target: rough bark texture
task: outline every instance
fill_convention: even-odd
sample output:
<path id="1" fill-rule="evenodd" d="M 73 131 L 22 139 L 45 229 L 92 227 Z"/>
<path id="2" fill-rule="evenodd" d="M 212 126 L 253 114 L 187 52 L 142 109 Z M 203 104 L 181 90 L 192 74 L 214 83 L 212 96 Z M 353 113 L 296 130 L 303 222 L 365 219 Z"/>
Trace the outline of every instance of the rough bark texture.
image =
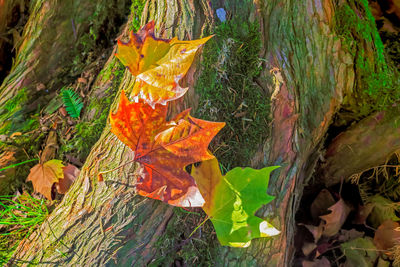
<path id="1" fill-rule="evenodd" d="M 145 3 L 142 23 L 155 19 L 159 35 L 166 37 L 178 36 L 183 39 L 194 39 L 212 31 L 217 21 L 215 9 L 223 7 L 231 17 L 238 15 L 260 23 L 263 48 L 260 54 L 264 60 L 261 78 L 272 78 L 273 83 L 259 83 L 260 89 L 270 93 L 272 123 L 270 127 L 269 139 L 265 140 L 261 157 L 257 157 L 259 166 L 280 165 L 281 169 L 272 175 L 268 193 L 277 197 L 273 203 L 260 210 L 259 215 L 267 219 L 282 232 L 275 238 L 255 240 L 248 249 L 236 249 L 219 246 L 215 238 L 207 241 L 207 251 L 196 252 L 200 258 L 209 253 L 215 266 L 290 266 L 294 252 L 293 239 L 295 228 L 295 214 L 301 198 L 303 187 L 314 171 L 325 137 L 334 115 L 339 109 L 345 95 L 351 97 L 355 76 L 354 58 L 344 47 L 341 39 L 336 36 L 333 29 L 335 6 L 331 0 L 286 1 L 270 0 L 245 1 L 233 0 L 220 1 L 160 0 L 150 0 Z M 183 255 L 189 252 L 193 238 L 170 235 L 172 230 L 181 233 L 180 225 L 171 226 L 178 216 L 176 210 L 163 203 L 135 195 L 136 165 L 131 163 L 103 175 L 104 182 L 98 182 L 98 174 L 129 162 L 133 157 L 133 153 L 114 136 L 107 125 L 83 166 L 81 174 L 62 201 L 38 230 L 20 244 L 14 256 L 14 262 L 25 266 L 30 263 L 72 266 L 115 265 L 142 266 L 150 263 L 159 264 L 171 264 L 167 259 L 168 254 Z M 345 151 L 339 148 L 352 141 L 354 133 L 372 126 L 379 130 L 379 123 L 384 123 L 384 118 L 376 123 L 367 119 L 349 131 L 336 139 L 329 150 L 340 158 Z M 197 74 L 194 67 L 185 81 L 191 88 L 184 102 L 178 101 L 172 105 L 171 114 L 189 105 L 196 105 L 196 97 L 193 87 Z M 126 70 L 120 82 L 109 85 L 121 89 L 128 88 L 133 78 Z M 328 158 L 328 176 L 335 175 L 336 169 L 344 162 L 336 162 L 332 155 L 332 160 Z M 368 142 L 377 131 L 363 138 L 362 142 Z M 391 145 L 400 146 L 394 134 Z M 192 223 L 189 233 L 200 222 Z M 373 159 L 378 163 L 385 154 Z M 345 169 L 341 176 L 353 171 Z M 98 78 L 98 83 L 103 87 L 102 78 Z M 186 264 L 197 265 L 195 260 Z M 166 250 L 163 246 L 174 244 Z M 364 153 L 361 145 L 358 153 Z M 201 232 L 195 238 L 202 239 Z M 111 108 L 116 108 L 116 100 Z"/>
<path id="2" fill-rule="evenodd" d="M 338 135 L 330 144 L 327 149 L 326 156 L 326 161 L 321 168 L 321 175 L 324 179 L 324 183 L 328 186 L 333 185 L 347 179 L 352 175 L 385 163 L 388 157 L 400 148 L 400 131 L 398 119 L 398 108 L 374 114 L 358 123 L 346 131 Z"/>
<path id="3" fill-rule="evenodd" d="M 21 162 L 27 159 L 27 153 L 36 158 L 41 148 L 41 141 L 45 139 L 48 129 L 41 128 L 44 122 L 38 119 L 47 112 L 44 108 L 56 97 L 62 87 L 71 85 L 78 76 L 83 72 L 87 77 L 86 87 L 78 88 L 81 95 L 86 95 L 93 81 L 89 78 L 97 75 L 110 51 L 102 51 L 110 46 L 109 42 L 113 34 L 117 31 L 121 20 L 126 20 L 128 1 L 123 0 L 94 2 L 90 1 L 67 1 L 39 0 L 29 2 L 29 16 L 21 36 L 18 42 L 14 40 L 16 55 L 9 75 L 3 80 L 0 86 L 0 151 L 16 151 L 15 158 L 6 164 Z M 24 165 L 18 169 L 17 174 L 9 176 L 5 179 L 1 179 L 0 192 L 8 195 L 26 176 L 30 165 Z M 15 138 L 10 138 L 14 132 L 22 133 Z M 5 7 L 10 6 L 11 1 L 6 1 Z M 15 1 L 15 5 L 25 3 L 22 1 Z M 93 99 L 86 101 L 92 103 Z M 9 12 L 10 17 L 14 13 Z M 2 14 L 7 10 L 2 10 Z"/>

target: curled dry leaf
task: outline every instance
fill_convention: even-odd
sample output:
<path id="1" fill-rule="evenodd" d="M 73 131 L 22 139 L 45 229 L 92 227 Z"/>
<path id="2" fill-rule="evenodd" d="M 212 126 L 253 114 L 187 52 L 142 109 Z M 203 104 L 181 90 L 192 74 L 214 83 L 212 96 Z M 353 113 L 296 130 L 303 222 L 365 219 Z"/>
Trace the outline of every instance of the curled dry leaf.
<path id="1" fill-rule="evenodd" d="M 363 237 L 365 233 L 363 232 L 358 231 L 354 229 L 347 230 L 343 229 L 340 229 L 338 238 L 336 239 L 341 242 L 345 242 L 362 237 Z"/>
<path id="2" fill-rule="evenodd" d="M 63 169 L 64 165 L 63 165 L 61 160 L 51 160 L 42 164 L 40 163 L 31 168 L 30 173 L 28 176 L 27 181 L 31 181 L 33 185 L 35 191 L 40 193 L 46 197 L 47 199 L 52 200 L 51 192 L 53 184 L 57 182 L 64 177 Z"/>
<path id="3" fill-rule="evenodd" d="M 335 204 L 335 201 L 330 192 L 326 189 L 322 189 L 312 203 L 310 209 L 311 215 L 314 221 L 315 220 L 319 220 L 319 217 L 328 213 L 328 208 Z"/>
<path id="4" fill-rule="evenodd" d="M 143 99 L 154 108 L 156 104 L 165 104 L 169 101 L 177 99 L 184 95 L 187 89 L 180 87 L 179 82 L 186 74 L 190 67 L 197 51 L 203 44 L 209 40 L 212 36 L 197 40 L 187 41 L 181 41 L 176 38 L 170 39 L 159 39 L 154 36 L 154 21 L 151 21 L 135 34 L 132 31 L 129 42 L 125 43 L 118 41 L 118 52 L 116 55 L 124 65 L 128 67 L 131 73 L 137 77 L 132 91 L 132 96 L 137 96 Z"/>
<path id="5" fill-rule="evenodd" d="M 349 213 L 350 213 L 351 209 L 343 200 L 344 199 L 340 199 L 338 202 L 329 208 L 327 209 L 331 211 L 331 213 L 323 216 L 320 216 L 321 219 L 325 221 L 324 229 L 323 232 L 323 236 L 332 236 L 338 233 L 338 232 L 346 220 Z"/>
<path id="6" fill-rule="evenodd" d="M 400 245 L 400 224 L 391 220 L 386 220 L 380 225 L 375 233 L 374 239 L 374 243 L 375 245 L 378 249 L 387 250 L 391 249 L 396 245 Z"/>
<path id="7" fill-rule="evenodd" d="M 367 219 L 374 207 L 374 204 L 372 203 L 366 203 L 368 204 L 361 206 L 360 204 L 359 206 L 356 213 L 355 217 L 353 221 L 354 224 L 365 224 Z"/>
<path id="8" fill-rule="evenodd" d="M 305 256 L 307 256 L 317 248 L 317 245 L 314 243 L 309 242 L 305 242 L 302 247 L 302 251 Z"/>
<path id="9" fill-rule="evenodd" d="M 313 261 L 308 261 L 306 260 L 302 262 L 302 266 L 305 267 L 330 267 L 331 265 L 329 261 L 326 257 L 322 257 L 321 259 L 316 259 Z"/>
<path id="10" fill-rule="evenodd" d="M 63 168 L 64 177 L 57 182 L 56 185 L 56 186 L 58 193 L 63 194 L 65 194 L 68 190 L 69 188 L 72 184 L 75 179 L 79 176 L 80 172 L 80 170 L 75 166 L 71 164 L 68 164 L 67 166 Z"/>
<path id="11" fill-rule="evenodd" d="M 323 232 L 324 226 L 324 224 L 321 220 L 320 223 L 318 226 L 302 224 L 303 223 L 299 223 L 299 225 L 302 225 L 308 229 L 311 234 L 312 234 L 314 238 L 314 242 L 317 242 L 321 237 Z"/>

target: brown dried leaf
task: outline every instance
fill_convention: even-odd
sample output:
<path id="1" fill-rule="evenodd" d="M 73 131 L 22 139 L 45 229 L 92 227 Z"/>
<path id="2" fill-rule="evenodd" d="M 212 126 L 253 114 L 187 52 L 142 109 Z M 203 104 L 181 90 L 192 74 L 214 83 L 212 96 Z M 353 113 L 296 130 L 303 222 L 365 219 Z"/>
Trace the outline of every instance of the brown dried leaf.
<path id="1" fill-rule="evenodd" d="M 77 82 L 80 83 L 86 84 L 87 83 L 87 79 L 81 77 L 77 79 Z"/>
<path id="2" fill-rule="evenodd" d="M 65 108 L 66 107 L 60 107 L 58 110 L 63 117 L 67 117 L 68 114 Z"/>
<path id="3" fill-rule="evenodd" d="M 324 226 L 323 235 L 326 236 L 332 236 L 338 233 L 338 232 L 346 220 L 349 213 L 350 213 L 351 209 L 343 200 L 344 199 L 340 199 L 339 201 L 328 209 L 332 211 L 331 213 L 323 216 L 319 217 L 326 222 Z"/>
<path id="4" fill-rule="evenodd" d="M 20 132 L 13 132 L 15 133 L 11 134 L 10 138 L 13 138 L 17 136 L 21 136 L 23 134 Z"/>
<path id="5" fill-rule="evenodd" d="M 324 226 L 324 222 L 323 224 L 322 220 L 318 226 L 311 225 L 301 224 L 298 225 L 302 225 L 306 227 L 310 232 L 313 236 L 314 238 L 314 242 L 317 242 L 320 238 L 322 235 L 323 230 Z"/>
<path id="6" fill-rule="evenodd" d="M 56 131 L 52 130 L 53 131 L 50 131 L 46 141 L 46 145 L 42 153 L 40 158 L 40 162 L 46 162 L 52 159 L 54 159 L 56 153 L 57 147 L 58 149 L 57 136 Z"/>
<path id="7" fill-rule="evenodd" d="M 327 189 L 324 189 L 320 191 L 320 192 L 314 200 L 311 205 L 310 209 L 313 220 L 319 220 L 319 216 L 324 215 L 328 213 L 328 208 L 335 204 L 335 201 L 331 194 Z"/>
<path id="8" fill-rule="evenodd" d="M 73 182 L 79 175 L 80 174 L 80 170 L 75 166 L 71 164 L 68 164 L 67 166 L 63 168 L 64 176 L 63 178 L 58 181 L 58 183 L 56 183 L 56 186 L 58 193 L 63 194 L 65 194 L 66 193 Z"/>
<path id="9" fill-rule="evenodd" d="M 373 203 L 369 203 L 363 206 L 359 205 L 357 212 L 353 221 L 354 224 L 365 224 L 366 222 L 366 220 L 373 209 L 374 208 L 374 204 Z"/>
<path id="10" fill-rule="evenodd" d="M 305 256 L 307 256 L 318 246 L 314 243 L 306 242 L 303 244 L 302 251 Z"/>
<path id="11" fill-rule="evenodd" d="M 375 233 L 374 239 L 374 243 L 377 248 L 380 249 L 384 250 L 388 250 L 392 248 L 396 245 L 400 245 L 400 224 L 391 220 L 386 220 L 380 225 Z"/>
<path id="12" fill-rule="evenodd" d="M 30 173 L 28 176 L 27 181 L 32 181 L 33 186 L 35 191 L 40 193 L 46 197 L 47 199 L 52 200 L 51 192 L 53 184 L 59 181 L 59 179 L 62 179 L 64 175 L 63 170 L 64 165 L 63 165 L 61 160 L 51 160 L 43 164 L 40 163 L 31 168 Z"/>
<path id="13" fill-rule="evenodd" d="M 364 232 L 360 232 L 354 229 L 349 230 L 341 229 L 339 233 L 339 235 L 337 240 L 341 242 L 345 242 L 362 237 L 364 236 Z"/>
<path id="14" fill-rule="evenodd" d="M 306 261 L 306 260 L 302 262 L 302 266 L 305 267 L 330 267 L 331 265 L 328 259 L 324 257 L 320 258 L 322 259 L 317 259 L 313 261 Z"/>

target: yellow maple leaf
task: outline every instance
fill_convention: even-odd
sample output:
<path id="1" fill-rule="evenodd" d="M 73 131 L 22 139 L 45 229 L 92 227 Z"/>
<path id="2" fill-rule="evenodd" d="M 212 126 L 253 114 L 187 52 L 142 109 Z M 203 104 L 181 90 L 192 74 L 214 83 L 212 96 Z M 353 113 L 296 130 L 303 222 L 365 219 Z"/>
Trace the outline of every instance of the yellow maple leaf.
<path id="1" fill-rule="evenodd" d="M 156 103 L 165 104 L 169 101 L 179 98 L 185 94 L 188 88 L 183 88 L 179 85 L 179 81 L 185 76 L 191 65 L 199 48 L 213 36 L 206 37 L 198 40 L 186 41 L 180 41 L 175 37 L 172 39 L 162 39 L 154 37 L 154 20 L 146 25 L 136 33 L 131 33 L 129 42 L 125 43 L 118 41 L 118 53 L 115 54 L 125 66 L 128 67 L 131 73 L 136 76 L 135 83 L 132 90 L 131 96 L 143 99 L 154 108 Z"/>

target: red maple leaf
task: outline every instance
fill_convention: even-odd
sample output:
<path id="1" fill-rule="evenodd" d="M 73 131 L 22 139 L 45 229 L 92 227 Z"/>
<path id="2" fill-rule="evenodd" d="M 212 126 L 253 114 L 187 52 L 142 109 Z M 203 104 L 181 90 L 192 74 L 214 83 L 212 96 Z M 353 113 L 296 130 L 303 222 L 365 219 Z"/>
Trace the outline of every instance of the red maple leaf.
<path id="1" fill-rule="evenodd" d="M 138 180 L 137 191 L 141 195 L 161 200 L 175 206 L 190 207 L 198 207 L 203 205 L 204 201 L 193 178 L 183 169 L 190 164 L 215 157 L 208 152 L 208 145 L 213 138 L 226 123 L 204 121 L 191 117 L 188 110 L 184 111 L 167 123 L 166 118 L 167 106 L 157 104 L 155 109 L 142 101 L 135 103 L 129 101 L 124 92 L 122 92 L 118 109 L 115 114 L 110 114 L 111 131 L 126 145 L 136 152 L 133 160 L 143 165 L 144 171 Z"/>

